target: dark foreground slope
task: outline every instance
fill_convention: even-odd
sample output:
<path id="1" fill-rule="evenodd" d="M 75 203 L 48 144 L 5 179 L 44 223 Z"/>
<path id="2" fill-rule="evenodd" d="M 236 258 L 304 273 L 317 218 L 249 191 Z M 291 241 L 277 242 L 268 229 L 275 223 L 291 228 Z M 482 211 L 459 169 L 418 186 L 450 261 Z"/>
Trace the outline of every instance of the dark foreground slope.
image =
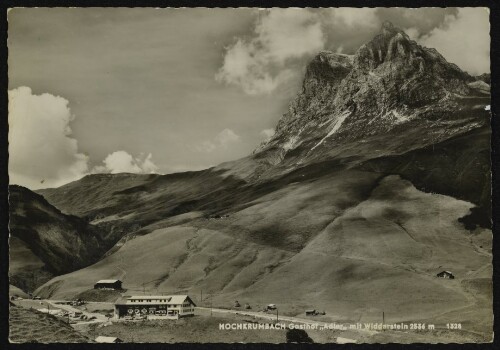
<path id="1" fill-rule="evenodd" d="M 23 187 L 12 185 L 9 188 L 10 220 L 9 226 L 10 234 L 10 267 L 9 271 L 10 283 L 26 291 L 32 291 L 53 276 L 79 269 L 97 261 L 102 254 L 111 246 L 102 239 L 99 230 L 77 217 L 63 214 L 49 203 L 41 196 Z"/>
<path id="2" fill-rule="evenodd" d="M 13 305 L 9 306 L 9 340 L 13 343 L 88 343 L 93 341 L 75 330 L 68 324 L 58 319 L 54 316 L 31 310 Z"/>

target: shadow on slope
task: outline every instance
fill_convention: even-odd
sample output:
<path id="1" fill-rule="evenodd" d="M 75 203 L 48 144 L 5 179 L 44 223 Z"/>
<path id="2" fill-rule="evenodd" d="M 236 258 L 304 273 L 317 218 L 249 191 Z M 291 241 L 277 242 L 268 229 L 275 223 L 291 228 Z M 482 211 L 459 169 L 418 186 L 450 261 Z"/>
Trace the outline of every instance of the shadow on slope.
<path id="1" fill-rule="evenodd" d="M 471 208 L 471 212 L 459 219 L 468 229 L 473 230 L 478 226 L 491 229 L 491 161 L 490 157 L 491 145 L 491 131 L 489 126 L 477 129 L 437 144 L 400 155 L 373 159 L 363 163 L 359 169 L 386 174 L 397 174 L 409 180 L 419 189 L 425 192 L 431 192 L 443 194 L 474 203 L 477 207 Z"/>
<path id="2" fill-rule="evenodd" d="M 99 230 L 77 217 L 63 214 L 51 205 L 40 195 L 20 186 L 12 185 L 9 188 L 9 204 L 10 258 L 9 276 L 12 284 L 26 291 L 31 291 L 55 275 L 72 271 L 89 265 L 97 261 L 101 256 L 114 242 L 104 242 Z"/>

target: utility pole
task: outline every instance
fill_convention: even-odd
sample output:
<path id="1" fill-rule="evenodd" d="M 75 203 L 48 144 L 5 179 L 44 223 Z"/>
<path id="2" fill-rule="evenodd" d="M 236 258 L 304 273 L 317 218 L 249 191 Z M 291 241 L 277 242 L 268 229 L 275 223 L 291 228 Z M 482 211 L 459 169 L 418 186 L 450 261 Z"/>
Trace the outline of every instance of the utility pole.
<path id="1" fill-rule="evenodd" d="M 382 317 L 383 315 L 382 327 L 383 325 L 382 330 L 385 331 L 385 326 L 384 328 L 385 322 L 385 313 L 383 310 L 383 314 Z"/>

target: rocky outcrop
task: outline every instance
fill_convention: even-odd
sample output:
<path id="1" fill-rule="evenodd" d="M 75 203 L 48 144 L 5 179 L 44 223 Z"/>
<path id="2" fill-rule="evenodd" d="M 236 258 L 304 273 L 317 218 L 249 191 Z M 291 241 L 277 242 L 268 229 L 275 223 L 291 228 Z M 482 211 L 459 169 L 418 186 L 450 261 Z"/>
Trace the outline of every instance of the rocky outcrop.
<path id="1" fill-rule="evenodd" d="M 278 123 L 275 135 L 254 152 L 254 159 L 272 165 L 301 164 L 328 158 L 332 156 L 341 157 L 338 148 L 354 142 L 368 142 L 373 137 L 409 131 L 408 141 L 396 138 L 384 140 L 384 145 L 374 145 L 386 154 L 372 154 L 370 149 L 362 153 L 366 157 L 396 154 L 438 142 L 486 124 L 488 114 L 478 112 L 478 105 L 484 106 L 489 104 L 489 92 L 484 79 L 478 80 L 447 61 L 436 50 L 420 46 L 401 30 L 386 22 L 379 33 L 371 41 L 360 47 L 353 57 L 329 52 L 322 52 L 313 59 L 307 68 L 301 91 Z M 418 132 L 428 137 L 416 141 L 410 134 Z"/>

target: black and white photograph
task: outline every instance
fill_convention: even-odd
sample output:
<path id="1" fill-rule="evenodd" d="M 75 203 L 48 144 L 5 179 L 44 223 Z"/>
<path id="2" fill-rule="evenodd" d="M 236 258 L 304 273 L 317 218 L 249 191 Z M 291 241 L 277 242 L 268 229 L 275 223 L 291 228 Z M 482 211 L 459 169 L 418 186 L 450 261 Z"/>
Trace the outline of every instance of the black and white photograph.
<path id="1" fill-rule="evenodd" d="M 492 118 L 490 58 L 490 11 L 489 7 L 225 8 L 26 7 L 8 9 L 8 304 L 9 343 L 383 343 L 492 343 L 493 339 Z"/>

